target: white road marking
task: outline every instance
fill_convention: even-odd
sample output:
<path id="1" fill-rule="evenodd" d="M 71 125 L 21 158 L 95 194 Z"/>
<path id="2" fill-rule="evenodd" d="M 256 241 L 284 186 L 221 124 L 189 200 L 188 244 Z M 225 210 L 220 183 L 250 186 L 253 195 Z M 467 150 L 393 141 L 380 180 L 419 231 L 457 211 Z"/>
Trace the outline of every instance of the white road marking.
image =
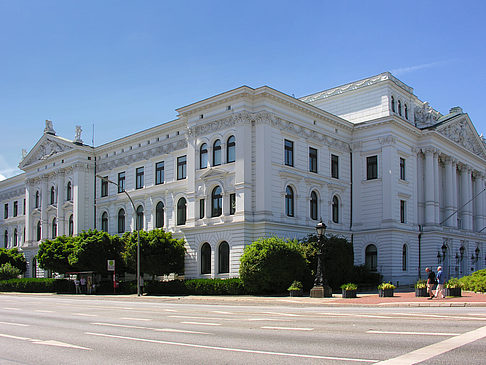
<path id="1" fill-rule="evenodd" d="M 178 333 L 197 334 L 210 335 L 210 333 L 204 332 L 195 331 L 185 330 L 173 329 L 167 328 L 163 328 L 161 329 L 154 329 L 154 331 L 161 332 Z"/>
<path id="2" fill-rule="evenodd" d="M 275 352 L 255 350 L 237 348 L 233 348 L 213 346 L 202 345 L 187 343 L 174 342 L 140 338 L 129 337 L 98 333 L 85 332 L 85 334 L 89 335 L 113 338 L 144 342 L 186 347 L 224 351 L 268 355 L 288 357 L 305 358 L 309 358 L 316 359 L 360 362 L 373 363 L 377 363 L 379 360 L 353 358 L 335 357 L 316 355 Z"/>
<path id="3" fill-rule="evenodd" d="M 486 320 L 486 317 L 483 318 L 479 317 L 474 318 L 462 316 L 445 315 L 425 314 L 415 314 L 399 313 L 394 314 L 400 316 L 421 317 L 441 318 L 452 319 L 456 319 L 475 320 L 473 321 L 480 320 Z"/>
<path id="4" fill-rule="evenodd" d="M 10 338 L 19 340 L 23 340 L 28 341 L 32 339 L 24 337 L 10 335 L 6 334 L 1 334 L 0 332 L 0 337 Z"/>
<path id="5" fill-rule="evenodd" d="M 395 365 L 410 364 L 414 364 L 425 361 L 429 359 L 455 349 L 486 337 L 486 326 L 477 329 L 439 342 L 419 349 L 403 355 L 387 360 L 379 362 L 378 364 Z"/>
<path id="6" fill-rule="evenodd" d="M 5 307 L 2 309 L 9 310 L 13 310 L 17 311 L 21 309 L 17 308 L 11 307 Z"/>
<path id="7" fill-rule="evenodd" d="M 44 313 L 53 313 L 53 311 L 47 310 L 35 310 L 35 312 Z"/>
<path id="8" fill-rule="evenodd" d="M 186 330 L 182 330 L 166 328 L 154 328 L 141 326 L 127 325 L 116 324 L 108 323 L 96 322 L 90 324 L 95 325 L 114 327 L 128 328 L 137 329 L 141 329 L 152 330 L 158 332 L 167 332 L 182 333 L 199 334 L 203 334 L 208 335 L 211 333 L 203 332 Z"/>
<path id="9" fill-rule="evenodd" d="M 455 336 L 462 335 L 459 333 L 449 333 L 429 332 L 413 332 L 401 331 L 403 332 L 397 331 L 388 331 L 368 330 L 370 331 L 366 331 L 366 333 L 377 334 L 387 334 L 408 335 L 419 335 L 440 336 Z"/>
<path id="10" fill-rule="evenodd" d="M 128 320 L 143 321 L 151 321 L 151 319 L 143 318 L 139 318 L 127 317 L 123 317 L 120 319 Z"/>
<path id="11" fill-rule="evenodd" d="M 189 319 L 193 319 L 212 320 L 236 320 L 234 319 L 225 318 L 217 317 L 211 317 L 193 316 L 174 315 L 168 316 L 170 318 Z"/>
<path id="12" fill-rule="evenodd" d="M 227 315 L 232 314 L 234 314 L 230 312 L 220 311 L 212 311 L 213 313 L 224 314 L 229 314 Z"/>
<path id="13" fill-rule="evenodd" d="M 179 312 L 177 310 L 169 309 L 164 309 L 164 311 L 169 312 Z"/>
<path id="14" fill-rule="evenodd" d="M 198 322 L 192 322 L 186 321 L 188 322 L 180 322 L 183 324 L 189 324 L 198 325 L 215 326 L 221 326 L 221 324 L 217 323 Z"/>
<path id="15" fill-rule="evenodd" d="M 0 324 L 10 325 L 15 326 L 19 326 L 26 327 L 31 325 L 18 323 L 8 322 L 0 322 Z"/>
<path id="16" fill-rule="evenodd" d="M 81 316 L 92 317 L 96 317 L 98 316 L 94 314 L 78 313 L 73 313 L 73 315 Z"/>
<path id="17" fill-rule="evenodd" d="M 271 312 L 263 312 L 264 314 L 268 314 L 281 316 L 285 316 L 298 317 L 302 315 L 294 314 L 287 313 Z"/>
<path id="18" fill-rule="evenodd" d="M 262 321 L 279 322 L 290 322 L 292 321 L 287 319 L 273 318 L 251 318 L 246 320 L 251 321 Z"/>
<path id="19" fill-rule="evenodd" d="M 70 348 L 88 350 L 92 350 L 92 349 L 75 345 L 70 344 L 54 340 L 45 340 L 35 339 L 24 337 L 16 336 L 5 334 L 0 334 L 0 338 L 1 337 L 9 338 L 17 340 L 28 341 L 34 344 L 53 346 Z"/>
<path id="20" fill-rule="evenodd" d="M 282 330 L 286 330 L 303 331 L 311 331 L 315 329 L 313 328 L 306 328 L 288 327 L 277 327 L 267 326 L 263 326 L 262 329 L 267 329 Z"/>
<path id="21" fill-rule="evenodd" d="M 338 316 L 354 317 L 365 318 L 373 318 L 386 319 L 390 319 L 395 318 L 390 316 L 374 315 L 361 314 L 341 313 L 319 313 L 319 315 L 324 316 L 331 316 L 329 317 Z"/>

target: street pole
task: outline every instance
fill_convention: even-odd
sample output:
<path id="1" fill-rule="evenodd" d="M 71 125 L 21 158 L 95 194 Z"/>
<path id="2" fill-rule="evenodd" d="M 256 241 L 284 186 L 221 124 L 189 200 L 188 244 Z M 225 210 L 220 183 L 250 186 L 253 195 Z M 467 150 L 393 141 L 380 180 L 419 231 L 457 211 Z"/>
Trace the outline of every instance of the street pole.
<path id="1" fill-rule="evenodd" d="M 135 218 L 135 228 L 137 231 L 137 259 L 136 257 L 137 265 L 137 296 L 141 296 L 140 289 L 140 238 L 139 231 L 137 228 L 137 215 Z M 132 206 L 134 214 L 136 214 L 136 210 L 135 205 L 131 197 L 125 189 L 123 189 L 124 194 L 125 193 L 129 200 Z M 99 175 L 95 175 L 102 180 L 115 185 L 119 187 L 118 183 L 117 183 Z"/>
<path id="2" fill-rule="evenodd" d="M 310 297 L 315 298 L 332 297 L 332 290 L 327 284 L 327 280 L 323 274 L 324 257 L 324 234 L 327 227 L 322 221 L 322 217 L 320 221 L 317 225 L 316 228 L 318 240 L 318 245 L 317 264 L 316 275 L 314 283 L 314 287 L 310 290 Z"/>

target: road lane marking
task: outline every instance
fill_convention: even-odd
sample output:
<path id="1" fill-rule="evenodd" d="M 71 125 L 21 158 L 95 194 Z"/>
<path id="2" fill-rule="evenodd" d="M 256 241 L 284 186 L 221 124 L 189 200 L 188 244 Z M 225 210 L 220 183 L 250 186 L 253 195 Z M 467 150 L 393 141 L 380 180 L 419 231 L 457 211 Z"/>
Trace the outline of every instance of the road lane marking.
<path id="1" fill-rule="evenodd" d="M 302 315 L 294 314 L 287 313 L 273 312 L 263 312 L 264 314 L 268 314 L 282 316 L 296 317 L 300 317 Z"/>
<path id="2" fill-rule="evenodd" d="M 290 322 L 292 321 L 287 319 L 273 318 L 249 318 L 248 321 L 262 321 L 279 322 Z"/>
<path id="3" fill-rule="evenodd" d="M 88 348 L 71 344 L 66 343 L 54 340 L 45 340 L 35 339 L 24 337 L 16 336 L 5 334 L 0 334 L 0 337 L 10 338 L 12 339 L 31 342 L 31 343 L 35 344 L 53 346 L 70 348 L 86 350 L 93 350 L 90 348 Z"/>
<path id="4" fill-rule="evenodd" d="M 458 336 L 462 334 L 460 333 L 449 333 L 429 332 L 417 332 L 397 331 L 388 331 L 368 330 L 370 331 L 366 331 L 366 333 L 375 334 L 387 334 L 408 335 L 421 335 L 440 336 Z"/>
<path id="5" fill-rule="evenodd" d="M 193 316 L 175 315 L 170 315 L 172 316 L 168 316 L 168 318 L 191 319 L 211 320 L 232 321 L 240 321 L 238 322 L 247 321 L 269 321 L 284 322 L 288 322 L 291 320 L 276 318 L 255 318 L 239 319 L 233 318 L 211 317 Z"/>
<path id="6" fill-rule="evenodd" d="M 73 315 L 81 316 L 92 317 L 96 317 L 98 316 L 94 314 L 78 313 L 73 313 Z"/>
<path id="7" fill-rule="evenodd" d="M 53 311 L 47 310 L 35 310 L 35 312 L 44 313 L 53 313 Z"/>
<path id="8" fill-rule="evenodd" d="M 179 312 L 177 310 L 171 309 L 164 309 L 164 311 L 169 312 Z"/>
<path id="9" fill-rule="evenodd" d="M 120 319 L 128 320 L 143 321 L 151 321 L 151 319 L 143 318 L 139 318 L 127 317 L 123 317 Z"/>
<path id="10" fill-rule="evenodd" d="M 223 311 L 211 311 L 214 313 L 222 314 L 226 314 L 230 315 L 234 313 Z"/>
<path id="11" fill-rule="evenodd" d="M 307 328 L 289 327 L 277 327 L 267 326 L 263 326 L 262 329 L 267 329 L 282 330 L 286 330 L 303 331 L 311 331 L 315 329 L 313 328 Z"/>
<path id="12" fill-rule="evenodd" d="M 1 334 L 0 332 L 0 337 L 10 338 L 12 339 L 23 340 L 28 341 L 32 339 L 24 337 L 10 335 L 6 334 Z"/>
<path id="13" fill-rule="evenodd" d="M 211 317 L 193 316 L 174 315 L 170 315 L 172 316 L 168 316 L 168 318 L 172 318 L 187 319 L 194 319 L 211 320 L 236 320 L 234 319 L 225 318 L 217 317 Z"/>
<path id="14" fill-rule="evenodd" d="M 194 322 L 188 321 L 186 322 L 180 322 L 183 324 L 189 324 L 198 325 L 215 326 L 221 326 L 221 324 L 217 323 L 200 322 Z"/>
<path id="15" fill-rule="evenodd" d="M 394 314 L 398 316 L 423 317 L 437 318 L 452 319 L 458 319 L 462 320 L 463 319 L 473 321 L 478 321 L 476 320 L 482 321 L 486 320 L 486 317 L 477 317 L 475 318 L 463 316 L 447 315 L 426 314 L 415 314 L 399 313 Z"/>
<path id="16" fill-rule="evenodd" d="M 9 307 L 5 307 L 2 309 L 8 310 L 12 310 L 16 311 L 21 310 L 19 308 Z"/>
<path id="17" fill-rule="evenodd" d="M 150 339 L 131 337 L 99 333 L 85 332 L 88 335 L 136 341 L 160 344 L 187 347 L 233 352 L 248 353 L 264 355 L 269 355 L 286 357 L 307 358 L 327 360 L 346 361 L 372 363 L 376 363 L 380 360 L 363 359 L 355 358 L 335 357 L 319 355 L 289 353 L 254 350 L 249 349 L 235 348 L 212 346 L 166 341 Z"/>
<path id="18" fill-rule="evenodd" d="M 10 325 L 15 326 L 19 326 L 26 327 L 31 325 L 18 323 L 10 322 L 0 322 L 0 324 Z"/>
<path id="19" fill-rule="evenodd" d="M 422 362 L 465 345 L 486 337 L 486 325 L 477 329 L 439 342 L 419 349 L 403 355 L 394 358 L 379 362 L 378 364 L 395 365 L 410 364 L 414 364 Z"/>
<path id="20" fill-rule="evenodd" d="M 152 330 L 158 332 L 169 332 L 180 333 L 199 334 L 203 334 L 208 335 L 211 333 L 203 332 L 186 330 L 182 330 L 166 328 L 155 328 L 140 326 L 128 325 L 116 324 L 99 322 L 95 322 L 90 324 L 95 325 L 114 327 L 128 328 L 137 329 L 141 329 Z"/>
<path id="21" fill-rule="evenodd" d="M 331 316 L 329 317 L 338 316 L 354 317 L 365 318 L 370 318 L 387 319 L 391 319 L 395 318 L 390 316 L 376 315 L 361 314 L 341 313 L 319 313 L 319 315 L 324 316 Z"/>

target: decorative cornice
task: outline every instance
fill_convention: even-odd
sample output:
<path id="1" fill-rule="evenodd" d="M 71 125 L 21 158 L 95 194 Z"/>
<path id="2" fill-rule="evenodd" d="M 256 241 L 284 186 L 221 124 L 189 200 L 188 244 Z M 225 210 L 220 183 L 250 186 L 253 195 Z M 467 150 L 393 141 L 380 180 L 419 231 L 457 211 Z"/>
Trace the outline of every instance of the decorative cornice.
<path id="1" fill-rule="evenodd" d="M 25 195 L 25 187 L 23 186 L 21 187 L 16 187 L 3 192 L 0 195 L 0 201 L 4 201 L 7 200 L 20 196 Z"/>
<path id="2" fill-rule="evenodd" d="M 443 128 L 438 130 L 439 133 L 445 136 L 449 139 L 455 142 L 469 151 L 481 157 L 481 158 L 486 159 L 486 155 L 484 146 L 478 141 L 478 137 L 476 133 L 472 131 L 465 117 L 456 122 L 450 123 Z"/>
<path id="3" fill-rule="evenodd" d="M 391 135 L 387 135 L 389 136 L 379 137 L 379 143 L 383 146 L 394 145 L 396 142 L 396 140 L 394 136 Z"/>

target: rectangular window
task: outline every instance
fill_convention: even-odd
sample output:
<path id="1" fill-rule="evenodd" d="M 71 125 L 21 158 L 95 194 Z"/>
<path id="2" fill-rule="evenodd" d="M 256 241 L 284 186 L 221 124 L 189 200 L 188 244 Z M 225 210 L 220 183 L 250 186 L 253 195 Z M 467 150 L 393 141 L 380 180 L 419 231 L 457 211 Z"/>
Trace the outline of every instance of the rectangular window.
<path id="1" fill-rule="evenodd" d="M 4 206 L 4 218 L 7 219 L 8 217 L 8 204 L 7 202 Z"/>
<path id="2" fill-rule="evenodd" d="M 405 223 L 406 211 L 406 202 L 404 200 L 400 200 L 400 221 L 401 223 Z"/>
<path id="3" fill-rule="evenodd" d="M 187 175 L 186 167 L 187 159 L 185 154 L 184 156 L 177 157 L 177 180 L 185 179 Z"/>
<path id="4" fill-rule="evenodd" d="M 118 193 L 121 193 L 125 191 L 125 172 L 120 172 L 118 175 Z"/>
<path id="5" fill-rule="evenodd" d="M 101 197 L 105 197 L 108 196 L 108 176 L 106 176 L 102 178 L 101 183 Z"/>
<path id="6" fill-rule="evenodd" d="M 231 194 L 230 195 L 230 215 L 234 215 L 236 211 L 236 195 L 237 194 L 233 193 Z"/>
<path id="7" fill-rule="evenodd" d="M 406 179 L 405 170 L 405 160 L 404 158 L 400 158 L 400 178 L 401 180 L 405 180 Z"/>
<path id="8" fill-rule="evenodd" d="M 284 155 L 285 165 L 290 166 L 294 166 L 293 151 L 293 142 L 288 140 L 285 140 L 284 143 Z"/>
<path id="9" fill-rule="evenodd" d="M 377 179 L 378 177 L 377 161 L 377 157 L 376 155 L 374 156 L 367 157 L 367 180 Z"/>
<path id="10" fill-rule="evenodd" d="M 18 213 L 18 201 L 14 201 L 13 210 L 13 217 L 17 217 Z"/>
<path id="11" fill-rule="evenodd" d="M 205 199 L 200 199 L 200 208 L 199 206 L 200 212 L 199 217 L 200 219 L 204 218 L 205 214 Z"/>
<path id="12" fill-rule="evenodd" d="M 140 189 L 144 187 L 144 167 L 140 167 L 136 169 L 136 189 Z"/>
<path id="13" fill-rule="evenodd" d="M 331 177 L 337 179 L 339 179 L 339 157 L 335 155 L 332 154 L 331 157 Z"/>
<path id="14" fill-rule="evenodd" d="M 155 177 L 155 183 L 156 185 L 165 183 L 164 182 L 164 161 L 163 161 L 156 163 L 155 168 L 156 166 Z"/>
<path id="15" fill-rule="evenodd" d="M 23 213 L 25 216 L 26 212 L 26 199 L 24 199 L 23 202 Z M 25 238 L 25 235 L 24 236 Z"/>
<path id="16" fill-rule="evenodd" d="M 318 154 L 317 149 L 310 147 L 309 148 L 309 171 L 312 172 L 317 173 L 317 162 Z"/>

